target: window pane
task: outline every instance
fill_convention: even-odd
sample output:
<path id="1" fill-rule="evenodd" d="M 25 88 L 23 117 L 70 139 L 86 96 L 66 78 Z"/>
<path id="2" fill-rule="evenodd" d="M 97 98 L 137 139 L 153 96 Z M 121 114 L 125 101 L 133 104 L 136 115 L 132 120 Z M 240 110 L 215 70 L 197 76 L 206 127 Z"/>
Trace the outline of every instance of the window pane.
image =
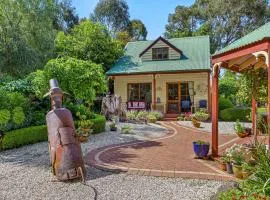
<path id="1" fill-rule="evenodd" d="M 139 84 L 129 84 L 128 92 L 129 94 L 129 100 L 132 101 L 138 101 L 139 99 Z"/>
<path id="2" fill-rule="evenodd" d="M 162 47 L 164 48 L 153 48 L 152 51 L 152 59 L 155 60 L 161 60 L 168 59 L 168 53 L 169 51 L 167 47 Z"/>

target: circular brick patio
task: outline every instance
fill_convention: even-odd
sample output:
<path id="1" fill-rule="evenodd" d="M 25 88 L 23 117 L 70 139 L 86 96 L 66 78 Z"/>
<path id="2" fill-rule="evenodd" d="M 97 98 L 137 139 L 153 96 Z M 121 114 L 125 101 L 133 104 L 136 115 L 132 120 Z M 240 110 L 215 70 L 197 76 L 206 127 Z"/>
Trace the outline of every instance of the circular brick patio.
<path id="1" fill-rule="evenodd" d="M 214 161 L 195 159 L 192 147 L 192 141 L 197 140 L 203 140 L 211 142 L 211 134 L 205 132 L 201 132 L 190 128 L 180 126 L 177 122 L 163 122 L 160 124 L 168 129 L 166 136 L 158 139 L 143 141 L 137 141 L 121 144 L 108 146 L 93 150 L 86 155 L 86 163 L 92 166 L 103 170 L 119 172 L 126 172 L 129 174 L 156 176 L 193 178 L 219 180 L 235 180 L 233 177 L 218 169 L 217 163 Z M 223 149 L 231 145 L 240 139 L 233 135 L 220 135 L 219 138 L 220 149 Z"/>

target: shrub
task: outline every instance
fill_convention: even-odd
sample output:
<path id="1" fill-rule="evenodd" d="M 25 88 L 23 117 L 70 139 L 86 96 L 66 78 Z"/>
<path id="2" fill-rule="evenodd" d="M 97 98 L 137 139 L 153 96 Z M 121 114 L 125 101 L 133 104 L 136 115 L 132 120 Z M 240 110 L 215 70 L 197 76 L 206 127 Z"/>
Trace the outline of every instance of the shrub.
<path id="1" fill-rule="evenodd" d="M 95 134 L 100 133 L 105 131 L 106 121 L 105 117 L 101 115 L 98 115 L 96 114 L 94 119 L 90 119 L 90 120 L 93 124 L 92 128 L 93 130 L 93 134 Z"/>
<path id="2" fill-rule="evenodd" d="M 25 121 L 25 115 L 23 111 L 22 107 L 15 107 L 13 111 L 13 121 L 16 125 L 20 125 L 24 123 L 23 122 Z"/>
<path id="3" fill-rule="evenodd" d="M 9 121 L 11 117 L 10 111 L 6 109 L 2 109 L 1 111 L 0 109 L 0 125 L 6 125 Z"/>
<path id="4" fill-rule="evenodd" d="M 41 126 L 36 126 L 20 129 L 19 129 L 12 131 L 6 133 L 3 140 L 2 144 L 2 148 L 3 150 L 8 149 L 17 148 L 24 145 L 38 143 L 36 142 L 46 141 L 48 140 L 47 133 L 47 129 L 45 125 Z"/>
<path id="5" fill-rule="evenodd" d="M 219 96 L 218 105 L 219 111 L 221 111 L 228 108 L 233 108 L 233 104 L 230 100 L 225 98 L 221 96 L 220 98 Z"/>
<path id="6" fill-rule="evenodd" d="M 147 115 L 150 114 L 146 111 L 138 111 L 136 118 L 136 120 L 143 120 L 147 119 Z"/>
<path id="7" fill-rule="evenodd" d="M 220 113 L 220 116 L 221 120 L 226 121 L 236 121 L 238 119 L 241 121 L 249 121 L 249 117 L 251 110 L 250 108 L 229 108 L 224 110 L 223 109 Z"/>
<path id="8" fill-rule="evenodd" d="M 151 123 L 155 123 L 157 120 L 156 116 L 152 114 L 148 114 L 150 115 L 147 115 L 147 121 Z"/>
<path id="9" fill-rule="evenodd" d="M 194 114 L 194 116 L 198 121 L 202 121 L 202 122 L 206 121 L 209 117 L 209 114 L 206 112 L 202 110 L 199 111 Z"/>
<path id="10" fill-rule="evenodd" d="M 44 125 L 45 123 L 46 113 L 44 112 L 38 111 L 34 111 L 36 112 L 31 113 L 31 120 L 30 124 L 36 126 L 40 125 Z"/>
<path id="11" fill-rule="evenodd" d="M 131 110 L 132 111 L 127 111 L 126 114 L 128 120 L 136 120 L 137 116 L 137 111 Z"/>
<path id="12" fill-rule="evenodd" d="M 121 127 L 121 133 L 123 134 L 127 134 L 131 133 L 132 129 L 129 125 L 125 125 Z"/>
<path id="13" fill-rule="evenodd" d="M 155 116 L 157 120 L 161 120 L 163 118 L 163 114 L 161 112 L 157 111 L 152 111 L 148 114 L 153 115 Z"/>

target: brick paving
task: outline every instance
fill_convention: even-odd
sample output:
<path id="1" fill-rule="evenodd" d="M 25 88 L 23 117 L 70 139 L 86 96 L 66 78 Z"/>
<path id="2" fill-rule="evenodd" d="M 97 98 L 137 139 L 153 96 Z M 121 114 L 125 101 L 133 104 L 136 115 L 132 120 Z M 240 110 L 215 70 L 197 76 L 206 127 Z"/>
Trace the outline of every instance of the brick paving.
<path id="1" fill-rule="evenodd" d="M 208 160 L 194 159 L 194 155 L 192 143 L 195 140 L 203 140 L 211 142 L 211 134 L 204 132 L 181 126 L 176 122 L 161 122 L 161 124 L 168 129 L 167 135 L 164 137 L 152 140 L 142 141 L 137 141 L 116 145 L 108 146 L 93 150 L 86 155 L 86 163 L 97 168 L 109 171 L 124 172 L 131 174 L 150 176 L 179 177 L 188 178 L 219 180 L 235 180 L 234 177 L 220 170 L 219 170 L 217 162 Z M 236 143 L 242 143 L 250 139 L 241 139 L 234 135 L 220 135 L 219 138 L 220 149 L 222 150 Z"/>

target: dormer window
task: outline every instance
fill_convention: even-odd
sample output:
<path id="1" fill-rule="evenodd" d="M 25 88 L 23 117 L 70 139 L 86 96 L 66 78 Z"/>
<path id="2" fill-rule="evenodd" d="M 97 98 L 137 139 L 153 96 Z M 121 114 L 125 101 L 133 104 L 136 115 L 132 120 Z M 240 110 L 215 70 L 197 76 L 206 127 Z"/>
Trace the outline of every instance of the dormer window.
<path id="1" fill-rule="evenodd" d="M 169 58 L 168 53 L 169 53 L 169 49 L 168 47 L 164 47 L 162 48 L 152 48 L 152 60 L 167 60 Z"/>

